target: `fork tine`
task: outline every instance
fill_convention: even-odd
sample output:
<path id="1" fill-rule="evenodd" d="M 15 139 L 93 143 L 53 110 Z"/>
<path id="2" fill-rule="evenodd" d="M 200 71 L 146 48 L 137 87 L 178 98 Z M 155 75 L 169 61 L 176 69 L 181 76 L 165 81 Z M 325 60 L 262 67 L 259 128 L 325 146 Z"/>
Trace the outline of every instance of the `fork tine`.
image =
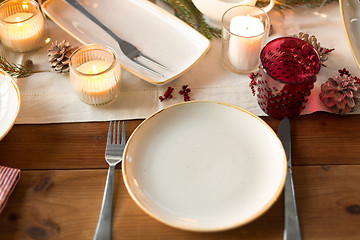
<path id="1" fill-rule="evenodd" d="M 112 143 L 115 144 L 116 142 L 116 121 L 114 121 L 113 134 L 112 139 Z"/>
<path id="2" fill-rule="evenodd" d="M 116 144 L 120 144 L 120 121 L 116 122 L 118 123 L 117 128 L 117 140 Z"/>
<path id="3" fill-rule="evenodd" d="M 126 136 L 125 125 L 125 121 L 123 121 L 122 124 L 122 133 L 121 144 L 125 144 L 126 140 Z"/>
<path id="4" fill-rule="evenodd" d="M 141 67 L 154 74 L 161 77 L 163 77 L 165 76 L 160 73 L 148 67 L 137 60 L 135 59 L 130 59 L 139 65 Z"/>
<path id="5" fill-rule="evenodd" d="M 107 140 L 107 145 L 110 144 L 111 144 L 112 134 L 112 123 L 114 122 L 110 121 L 108 133 Z"/>
<path id="6" fill-rule="evenodd" d="M 170 69 L 163 65 L 151 58 L 147 56 L 142 53 L 140 53 L 141 58 L 142 57 L 149 62 L 150 62 L 160 67 L 169 71 L 171 71 Z"/>

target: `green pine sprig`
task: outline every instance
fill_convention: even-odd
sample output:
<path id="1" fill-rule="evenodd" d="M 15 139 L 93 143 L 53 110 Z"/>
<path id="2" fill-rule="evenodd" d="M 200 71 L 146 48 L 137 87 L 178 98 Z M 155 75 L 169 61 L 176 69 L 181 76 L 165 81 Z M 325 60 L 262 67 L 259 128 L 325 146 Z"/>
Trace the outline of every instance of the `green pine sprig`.
<path id="1" fill-rule="evenodd" d="M 278 10 L 284 9 L 288 9 L 298 7 L 307 7 L 312 8 L 321 7 L 330 3 L 334 2 L 336 0 L 279 0 L 277 1 L 276 2 L 274 8 Z M 267 0 L 258 0 L 257 3 L 258 6 L 265 6 L 269 4 L 269 1 Z"/>
<path id="2" fill-rule="evenodd" d="M 1 68 L 11 76 L 15 78 L 25 78 L 35 73 L 33 72 L 24 66 L 20 64 L 17 64 L 9 62 L 3 54 L 1 52 L 0 61 L 0 68 Z"/>
<path id="3" fill-rule="evenodd" d="M 215 28 L 210 27 L 205 21 L 201 12 L 194 5 L 191 0 L 160 0 L 174 10 L 176 16 L 204 35 L 207 39 L 212 39 L 212 37 L 221 38 L 221 29 Z M 313 8 L 320 7 L 335 1 L 336 0 L 277 0 L 274 8 L 278 10 L 299 7 L 303 6 Z M 269 4 L 268 0 L 258 0 L 257 3 L 258 6 L 265 6 Z"/>
<path id="4" fill-rule="evenodd" d="M 219 29 L 210 27 L 205 21 L 202 14 L 201 13 L 195 6 L 192 2 L 191 0 L 161 0 L 175 11 L 175 16 L 176 16 L 188 24 L 209 39 L 212 39 L 212 37 L 217 37 L 217 38 L 221 37 L 221 30 Z"/>

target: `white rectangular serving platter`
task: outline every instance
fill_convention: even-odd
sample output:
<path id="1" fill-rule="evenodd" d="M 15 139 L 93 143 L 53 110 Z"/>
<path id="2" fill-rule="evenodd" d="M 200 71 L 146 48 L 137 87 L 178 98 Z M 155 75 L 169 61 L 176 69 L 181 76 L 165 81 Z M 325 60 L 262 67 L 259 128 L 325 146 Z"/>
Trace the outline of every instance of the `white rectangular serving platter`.
<path id="1" fill-rule="evenodd" d="M 171 69 L 171 72 L 145 62 L 147 65 L 157 71 L 161 72 L 164 76 L 158 76 L 140 67 L 124 55 L 120 49 L 116 41 L 102 29 L 78 11 L 62 0 L 48 0 L 41 5 L 43 10 L 48 17 L 60 27 L 76 39 L 83 44 L 103 44 L 111 47 L 116 51 L 122 68 L 152 84 L 161 85 L 177 78 L 187 70 L 205 54 L 210 47 L 210 41 L 198 32 L 176 17 L 158 6 L 147 0 L 80 0 L 78 1 L 122 39 L 131 43 L 146 55 L 150 57 Z"/>

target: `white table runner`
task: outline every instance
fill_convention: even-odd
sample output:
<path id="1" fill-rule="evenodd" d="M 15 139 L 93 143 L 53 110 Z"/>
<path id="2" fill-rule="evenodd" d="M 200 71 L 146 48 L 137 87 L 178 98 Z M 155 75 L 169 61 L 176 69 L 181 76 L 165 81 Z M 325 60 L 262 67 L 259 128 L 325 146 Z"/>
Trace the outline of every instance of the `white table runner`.
<path id="1" fill-rule="evenodd" d="M 1 45 L 1 50 L 9 61 L 20 63 L 25 59 L 31 59 L 35 65 L 35 70 L 45 71 L 17 81 L 21 94 L 21 109 L 16 124 L 74 122 L 103 121 L 118 119 L 135 119 L 144 118 L 165 107 L 176 103 L 183 102 L 183 96 L 177 93 L 183 85 L 189 85 L 191 100 L 203 100 L 220 101 L 239 106 L 259 116 L 265 115 L 258 105 L 256 97 L 253 96 L 249 87 L 249 75 L 241 75 L 228 72 L 221 64 L 221 40 L 215 38 L 208 53 L 204 56 L 188 71 L 177 79 L 166 85 L 160 87 L 152 85 L 123 70 L 120 96 L 116 100 L 107 105 L 94 107 L 81 102 L 72 90 L 68 74 L 58 74 L 50 71 L 47 54 L 49 44 L 36 52 L 25 54 L 16 54 L 6 50 Z M 304 114 L 326 110 L 318 98 L 320 85 L 329 77 L 338 74 L 337 70 L 346 67 L 353 75 L 360 76 L 359 70 L 351 53 L 343 28 L 338 3 L 334 3 L 321 9 L 319 14 L 316 9 L 309 8 L 281 11 L 272 10 L 270 16 L 273 27 L 273 33 L 270 38 L 292 35 L 302 31 L 316 36 L 323 47 L 336 49 L 329 54 L 329 58 L 326 62 L 327 67 L 321 69 L 308 105 L 304 110 Z M 81 46 L 78 42 L 53 23 L 48 21 L 49 34 L 52 41 L 61 41 L 65 39 L 74 45 Z M 173 98 L 160 102 L 157 98 L 164 93 L 168 86 L 175 88 Z M 360 113 L 360 109 L 355 112 Z"/>

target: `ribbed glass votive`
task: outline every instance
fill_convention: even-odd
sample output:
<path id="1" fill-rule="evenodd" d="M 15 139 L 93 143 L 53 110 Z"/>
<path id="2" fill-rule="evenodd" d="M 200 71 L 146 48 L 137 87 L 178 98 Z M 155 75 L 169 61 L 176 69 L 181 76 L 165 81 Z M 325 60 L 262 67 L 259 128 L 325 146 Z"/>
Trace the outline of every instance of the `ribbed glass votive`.
<path id="1" fill-rule="evenodd" d="M 32 0 L 6 0 L 0 6 L 0 33 L 2 44 L 16 52 L 28 52 L 40 48 L 45 42 L 45 24 L 44 17 L 37 2 Z"/>
<path id="2" fill-rule="evenodd" d="M 91 105 L 100 105 L 105 104 L 113 100 L 117 97 L 121 78 L 121 69 L 120 65 L 117 61 L 116 53 L 109 47 L 102 45 L 97 45 L 88 45 L 81 47 L 74 52 L 70 58 L 70 78 L 73 89 L 82 101 Z"/>

